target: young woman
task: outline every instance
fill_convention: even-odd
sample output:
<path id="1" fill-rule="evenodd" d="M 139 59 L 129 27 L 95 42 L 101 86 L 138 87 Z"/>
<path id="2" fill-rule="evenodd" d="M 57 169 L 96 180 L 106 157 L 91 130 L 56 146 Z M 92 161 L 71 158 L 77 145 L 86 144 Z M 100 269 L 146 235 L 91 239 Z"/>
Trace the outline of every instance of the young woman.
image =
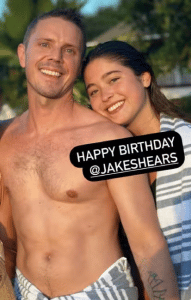
<path id="1" fill-rule="evenodd" d="M 91 105 L 94 110 L 116 123 L 124 126 L 136 136 L 172 130 L 178 132 L 181 136 L 184 148 L 185 160 L 182 166 L 176 169 L 149 173 L 150 183 L 155 197 L 158 216 L 162 230 L 167 240 L 171 256 L 177 276 L 180 292 L 181 290 L 181 299 L 191 300 L 191 190 L 191 118 L 187 117 L 170 101 L 161 92 L 156 82 L 154 74 L 151 67 L 145 60 L 142 54 L 127 43 L 118 41 L 111 41 L 99 45 L 93 50 L 89 54 L 83 66 L 83 74 Z"/>

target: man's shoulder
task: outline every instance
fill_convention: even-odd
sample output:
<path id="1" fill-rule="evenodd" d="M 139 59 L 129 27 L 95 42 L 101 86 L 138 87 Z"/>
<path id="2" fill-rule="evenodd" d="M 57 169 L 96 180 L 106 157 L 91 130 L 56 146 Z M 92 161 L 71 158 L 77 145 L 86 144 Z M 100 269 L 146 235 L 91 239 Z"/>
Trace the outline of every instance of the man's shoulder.
<path id="1" fill-rule="evenodd" d="M 123 138 L 130 137 L 132 136 L 130 132 L 125 128 L 119 125 L 114 123 L 105 117 L 104 117 L 93 111 L 89 110 L 82 116 L 85 120 L 86 128 L 87 126 L 88 131 L 91 131 L 93 136 L 92 137 L 95 141 L 95 142 L 99 141 L 112 140 Z"/>
<path id="2" fill-rule="evenodd" d="M 95 127 L 100 137 L 100 139 L 107 140 L 113 140 L 118 139 L 127 138 L 132 136 L 130 132 L 125 128 L 110 121 L 106 119 L 102 120 L 99 120 L 101 121 L 97 123 L 96 122 Z"/>

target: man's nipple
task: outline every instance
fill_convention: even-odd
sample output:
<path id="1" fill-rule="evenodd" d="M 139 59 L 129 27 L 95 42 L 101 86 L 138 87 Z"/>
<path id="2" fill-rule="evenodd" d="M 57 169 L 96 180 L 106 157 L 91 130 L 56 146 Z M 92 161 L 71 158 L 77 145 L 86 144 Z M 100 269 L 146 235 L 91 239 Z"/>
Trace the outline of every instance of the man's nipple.
<path id="1" fill-rule="evenodd" d="M 77 198 L 78 196 L 77 192 L 74 190 L 68 190 L 66 193 L 68 197 L 73 198 Z"/>

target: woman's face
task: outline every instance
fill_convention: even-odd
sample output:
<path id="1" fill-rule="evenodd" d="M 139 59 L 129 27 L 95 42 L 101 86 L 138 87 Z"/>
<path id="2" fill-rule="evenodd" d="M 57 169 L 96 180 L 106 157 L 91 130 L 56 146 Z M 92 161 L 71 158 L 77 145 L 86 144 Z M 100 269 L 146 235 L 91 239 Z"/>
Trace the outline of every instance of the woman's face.
<path id="1" fill-rule="evenodd" d="M 87 91 L 93 110 L 108 118 L 114 122 L 121 125 L 129 125 L 133 122 L 141 117 L 146 110 L 151 106 L 146 88 L 150 85 L 151 77 L 148 71 L 137 77 L 131 69 L 122 65 L 118 62 L 108 58 L 97 58 L 88 64 L 85 70 L 84 77 Z M 144 113 L 144 118 L 147 117 Z"/>

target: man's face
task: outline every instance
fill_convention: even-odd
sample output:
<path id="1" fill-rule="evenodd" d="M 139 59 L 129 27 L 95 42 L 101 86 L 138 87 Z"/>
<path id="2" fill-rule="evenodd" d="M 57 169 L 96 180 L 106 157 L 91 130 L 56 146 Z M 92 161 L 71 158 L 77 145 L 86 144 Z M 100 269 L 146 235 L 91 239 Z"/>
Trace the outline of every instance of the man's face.
<path id="1" fill-rule="evenodd" d="M 31 34 L 27 48 L 22 44 L 18 46 L 18 54 L 21 66 L 25 68 L 28 86 L 28 92 L 35 96 L 41 95 L 46 98 L 55 99 L 60 98 L 68 93 L 72 93 L 72 89 L 76 78 L 78 75 L 81 63 L 82 41 L 82 34 L 80 29 L 76 25 L 69 21 L 64 20 L 60 18 L 51 17 L 51 18 L 40 20 L 33 32 Z"/>

